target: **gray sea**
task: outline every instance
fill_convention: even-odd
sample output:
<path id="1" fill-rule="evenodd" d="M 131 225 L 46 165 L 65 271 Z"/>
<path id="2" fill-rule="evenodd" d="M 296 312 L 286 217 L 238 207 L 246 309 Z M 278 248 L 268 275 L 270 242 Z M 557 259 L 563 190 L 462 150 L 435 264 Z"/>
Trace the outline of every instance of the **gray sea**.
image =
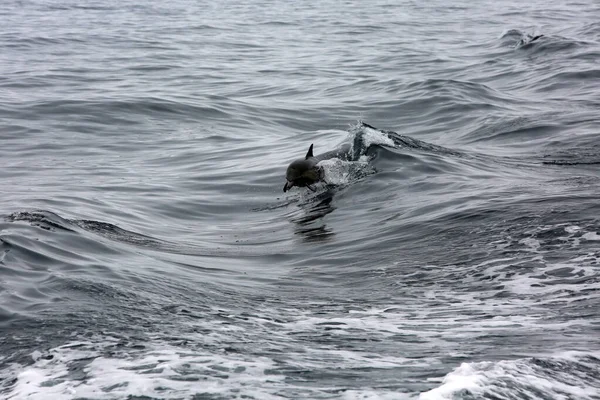
<path id="1" fill-rule="evenodd" d="M 1 399 L 63 400 L 248 399 L 600 400 L 600 5 L 597 0 L 553 1 L 453 1 L 111 0 L 5 0 L 0 9 L 0 395 Z M 286 169 L 291 160 L 303 157 L 312 143 L 316 155 L 350 145 L 348 156 L 321 161 L 325 182 L 283 193 Z"/>

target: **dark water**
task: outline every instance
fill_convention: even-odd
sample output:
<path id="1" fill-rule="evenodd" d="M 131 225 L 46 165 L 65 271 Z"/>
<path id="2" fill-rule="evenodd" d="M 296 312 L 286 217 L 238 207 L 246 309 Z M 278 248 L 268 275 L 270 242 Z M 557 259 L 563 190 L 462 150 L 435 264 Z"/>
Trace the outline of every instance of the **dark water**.
<path id="1" fill-rule="evenodd" d="M 600 399 L 600 4 L 593 0 L 576 2 L 462 1 L 289 2 L 279 1 L 11 1 L 2 3 L 0 31 L 0 392 L 3 399 Z M 288 162 L 303 156 L 312 142 L 317 154 L 351 144 L 351 161 L 331 160 L 322 163 L 329 185 L 281 193 Z"/>

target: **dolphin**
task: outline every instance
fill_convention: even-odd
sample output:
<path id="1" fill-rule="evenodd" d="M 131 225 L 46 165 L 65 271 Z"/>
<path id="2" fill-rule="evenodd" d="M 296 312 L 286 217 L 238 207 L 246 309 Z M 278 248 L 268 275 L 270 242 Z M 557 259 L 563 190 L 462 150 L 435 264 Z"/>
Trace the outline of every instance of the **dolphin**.
<path id="1" fill-rule="evenodd" d="M 545 36 L 542 34 L 537 35 L 533 36 L 528 34 L 521 38 L 517 45 L 519 47 L 523 47 L 533 43 L 535 41 Z"/>
<path id="2" fill-rule="evenodd" d="M 282 191 L 286 192 L 295 186 L 300 187 L 306 187 L 312 191 L 316 191 L 313 185 L 321 181 L 325 182 L 324 177 L 324 171 L 322 167 L 317 164 L 321 161 L 333 158 L 349 159 L 350 144 L 346 144 L 339 149 L 316 156 L 313 155 L 313 144 L 311 144 L 305 158 L 298 159 L 292 162 L 288 167 L 286 173 L 286 182 Z"/>

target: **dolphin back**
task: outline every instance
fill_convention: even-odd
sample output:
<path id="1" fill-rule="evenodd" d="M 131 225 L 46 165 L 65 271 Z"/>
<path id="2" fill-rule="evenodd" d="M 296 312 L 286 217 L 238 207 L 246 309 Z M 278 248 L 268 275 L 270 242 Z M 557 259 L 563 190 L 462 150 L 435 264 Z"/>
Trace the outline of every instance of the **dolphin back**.
<path id="1" fill-rule="evenodd" d="M 351 148 L 350 144 L 346 143 L 340 147 L 331 151 L 326 152 L 318 155 L 313 158 L 318 162 L 335 158 L 337 158 L 345 161 L 350 160 L 351 156 L 350 152 Z"/>

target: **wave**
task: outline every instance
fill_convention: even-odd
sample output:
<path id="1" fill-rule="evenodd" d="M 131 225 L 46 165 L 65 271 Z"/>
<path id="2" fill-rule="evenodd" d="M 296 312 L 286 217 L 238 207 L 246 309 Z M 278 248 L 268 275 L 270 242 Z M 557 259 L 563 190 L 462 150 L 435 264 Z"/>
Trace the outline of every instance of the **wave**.
<path id="1" fill-rule="evenodd" d="M 502 162 L 480 154 L 466 152 L 437 145 L 389 130 L 382 130 L 361 121 L 349 129 L 347 136 L 337 149 L 327 153 L 338 155 L 341 149 L 348 149 L 346 154 L 319 162 L 324 172 L 324 183 L 317 184 L 315 193 L 301 188 L 295 190 L 279 203 L 254 209 L 254 211 L 267 211 L 291 205 L 295 206 L 286 214 L 286 218 L 296 224 L 296 234 L 308 241 L 330 240 L 335 234 L 323 224 L 323 218 L 336 210 L 335 199 L 350 190 L 356 191 L 359 186 L 365 189 L 372 186 L 372 182 L 361 184 L 383 174 L 382 179 L 391 185 L 396 184 L 404 190 L 415 181 L 426 185 L 418 190 L 427 192 L 427 187 L 436 185 L 429 183 L 436 179 L 450 179 L 454 176 L 464 181 L 474 174 L 495 176 Z M 367 199 L 378 194 L 361 193 L 359 197 Z M 387 188 L 382 188 L 382 192 L 391 195 Z M 395 175 L 394 180 L 387 179 Z"/>
<path id="2" fill-rule="evenodd" d="M 563 141 L 559 141 L 554 145 L 541 157 L 540 162 L 546 165 L 569 166 L 578 166 L 595 165 L 600 164 L 600 140 L 594 135 L 577 138 L 569 138 Z"/>
<path id="3" fill-rule="evenodd" d="M 388 130 L 381 130 L 360 120 L 356 125 L 350 128 L 346 139 L 337 149 L 329 151 L 323 155 L 315 156 L 322 159 L 318 164 L 324 168 L 324 181 L 330 184 L 325 186 L 329 189 L 333 186 L 346 186 L 377 172 L 372 163 L 378 156 L 386 153 L 386 149 L 397 151 L 406 150 L 453 157 L 465 157 L 464 153 L 426 142 Z"/>
<path id="4" fill-rule="evenodd" d="M 232 255 L 255 255 L 266 254 L 279 251 L 279 245 L 273 244 L 262 249 L 252 248 L 241 248 L 235 243 L 229 246 L 223 243 L 218 246 L 211 245 L 207 242 L 204 246 L 200 243 L 188 244 L 180 242 L 176 243 L 124 229 L 114 224 L 100 221 L 81 219 L 66 219 L 50 211 L 39 210 L 35 211 L 21 211 L 10 214 L 4 219 L 9 222 L 26 222 L 33 226 L 48 231 L 64 231 L 81 238 L 81 230 L 94 234 L 97 238 L 89 237 L 85 239 L 87 253 L 95 247 L 101 247 L 100 251 L 113 253 L 106 244 L 96 238 L 107 239 L 113 242 L 143 249 L 148 251 L 155 252 L 208 257 Z"/>
<path id="5" fill-rule="evenodd" d="M 223 118 L 229 115 L 227 111 L 214 107 L 209 107 L 198 104 L 191 100 L 144 97 L 144 98 L 133 98 L 120 100 L 114 99 L 84 100 L 65 100 L 41 101 L 22 104 L 18 106 L 6 107 L 4 111 L 16 113 L 22 112 L 39 116 L 48 115 L 73 115 L 80 116 L 85 115 L 91 118 L 101 119 L 110 116 L 114 118 L 118 115 L 123 115 L 118 121 L 124 123 L 132 119 L 133 115 L 138 114 L 143 115 L 160 114 L 167 118 L 174 118 L 173 115 L 178 115 L 177 119 L 184 115 L 209 118 Z"/>
<path id="6" fill-rule="evenodd" d="M 516 29 L 510 29 L 502 33 L 500 40 L 502 44 L 510 46 L 516 49 L 526 50 L 530 49 L 537 53 L 548 53 L 567 50 L 578 47 L 588 45 L 593 43 L 584 40 L 580 40 L 554 35 L 550 35 L 538 33 L 532 33 Z"/>
<path id="7" fill-rule="evenodd" d="M 419 400 L 465 399 L 483 399 L 506 400 L 520 398 L 537 398 L 552 399 L 563 398 L 587 400 L 597 399 L 600 391 L 600 379 L 597 372 L 600 367 L 600 354 L 581 352 L 567 352 L 549 357 L 536 357 L 508 361 L 465 363 L 445 377 L 441 386 L 421 394 Z"/>
<path id="8" fill-rule="evenodd" d="M 464 153 L 416 139 L 408 136 L 399 134 L 393 131 L 379 129 L 360 120 L 356 125 L 350 128 L 348 137 L 345 139 L 345 143 L 349 143 L 348 154 L 345 159 L 336 158 L 334 162 L 323 161 L 319 164 L 325 166 L 326 180 L 343 184 L 360 179 L 370 174 L 367 170 L 369 169 L 368 163 L 375 159 L 379 151 L 385 151 L 384 149 L 392 149 L 396 150 L 405 149 L 422 152 L 429 154 L 439 154 L 454 157 L 459 157 L 464 156 Z M 339 161 L 348 161 L 348 164 L 340 164 Z M 347 166 L 349 170 L 343 170 L 343 165 Z M 346 179 L 340 178 L 341 175 L 345 175 Z M 360 164 L 365 168 L 359 168 Z M 375 171 L 371 169 L 371 173 Z"/>

